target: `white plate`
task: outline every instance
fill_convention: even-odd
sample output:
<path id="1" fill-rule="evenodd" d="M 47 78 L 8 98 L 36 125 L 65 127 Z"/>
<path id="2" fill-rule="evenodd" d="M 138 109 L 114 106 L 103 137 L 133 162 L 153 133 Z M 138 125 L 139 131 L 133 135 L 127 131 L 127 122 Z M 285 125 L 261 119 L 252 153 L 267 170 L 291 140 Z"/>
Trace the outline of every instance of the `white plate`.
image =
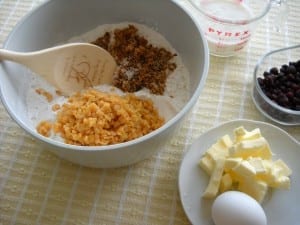
<path id="1" fill-rule="evenodd" d="M 269 197 L 262 205 L 265 211 L 268 220 L 268 224 L 273 225 L 285 225 L 300 224 L 300 146 L 298 142 L 287 133 L 281 129 L 270 124 L 256 121 L 246 120 L 235 120 L 223 124 L 208 131 L 195 140 L 186 154 L 181 164 L 179 175 L 179 189 L 181 201 L 185 212 L 190 221 L 194 225 L 213 225 L 211 217 L 211 210 L 212 200 L 202 200 L 201 196 L 208 183 L 209 177 L 198 167 L 198 161 L 205 151 L 223 135 L 228 134 L 232 137 L 233 131 L 236 127 L 243 126 L 246 130 L 251 130 L 255 128 L 260 128 L 262 134 L 268 141 L 272 150 L 275 154 L 273 159 L 280 158 L 286 162 L 293 172 L 291 176 L 291 190 L 273 190 Z"/>

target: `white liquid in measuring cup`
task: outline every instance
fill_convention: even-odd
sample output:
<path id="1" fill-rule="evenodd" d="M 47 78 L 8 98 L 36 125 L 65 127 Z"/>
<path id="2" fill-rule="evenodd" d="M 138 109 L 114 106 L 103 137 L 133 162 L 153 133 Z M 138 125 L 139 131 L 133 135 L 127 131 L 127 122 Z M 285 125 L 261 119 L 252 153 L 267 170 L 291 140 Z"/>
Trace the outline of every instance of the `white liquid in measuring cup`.
<path id="1" fill-rule="evenodd" d="M 250 18 L 251 18 L 252 14 L 250 10 L 243 2 L 243 1 L 236 0 L 228 1 L 220 0 L 217 0 L 213 1 L 203 1 L 203 11 L 210 15 L 214 15 L 214 16 L 223 20 L 234 20 L 232 21 L 241 20 L 246 20 Z"/>
<path id="2" fill-rule="evenodd" d="M 201 22 L 204 26 L 205 32 L 211 53 L 216 55 L 223 56 L 228 56 L 234 54 L 245 46 L 249 40 L 251 35 L 251 28 L 249 24 L 228 24 L 220 22 L 220 20 L 240 21 L 252 19 L 253 15 L 251 11 L 248 6 L 244 4 L 242 0 L 235 0 L 227 1 L 221 0 L 209 1 L 203 0 L 202 5 L 204 11 L 214 19 L 207 18 Z"/>

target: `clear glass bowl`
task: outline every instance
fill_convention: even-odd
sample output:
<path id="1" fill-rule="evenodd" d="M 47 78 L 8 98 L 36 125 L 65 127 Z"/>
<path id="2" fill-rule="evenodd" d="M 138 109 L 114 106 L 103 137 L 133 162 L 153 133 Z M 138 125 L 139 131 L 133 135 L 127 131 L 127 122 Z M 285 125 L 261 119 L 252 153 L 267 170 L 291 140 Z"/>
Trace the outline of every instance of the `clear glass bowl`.
<path id="1" fill-rule="evenodd" d="M 263 73 L 270 70 L 272 67 L 277 67 L 278 71 L 283 64 L 287 65 L 291 62 L 295 62 L 300 60 L 300 45 L 295 45 L 297 46 L 293 46 L 272 51 L 263 56 L 258 62 L 256 66 L 254 71 L 254 75 L 252 95 L 253 100 L 257 108 L 263 115 L 272 120 L 280 124 L 285 125 L 300 125 L 300 111 L 288 109 L 281 106 L 267 97 L 260 86 L 258 82 L 258 78 L 261 77 L 263 78 Z"/>

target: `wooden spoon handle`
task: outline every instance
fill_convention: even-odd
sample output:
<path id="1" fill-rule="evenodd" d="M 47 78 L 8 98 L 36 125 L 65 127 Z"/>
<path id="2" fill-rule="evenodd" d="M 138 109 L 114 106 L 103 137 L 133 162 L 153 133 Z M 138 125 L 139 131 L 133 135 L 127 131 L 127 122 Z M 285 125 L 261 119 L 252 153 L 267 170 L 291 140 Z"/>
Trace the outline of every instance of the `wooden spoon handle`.
<path id="1" fill-rule="evenodd" d="M 0 49 L 0 60 L 7 60 L 19 63 L 24 65 L 28 65 L 27 64 L 29 58 L 28 54 L 24 53 L 21 53 L 3 49 Z"/>

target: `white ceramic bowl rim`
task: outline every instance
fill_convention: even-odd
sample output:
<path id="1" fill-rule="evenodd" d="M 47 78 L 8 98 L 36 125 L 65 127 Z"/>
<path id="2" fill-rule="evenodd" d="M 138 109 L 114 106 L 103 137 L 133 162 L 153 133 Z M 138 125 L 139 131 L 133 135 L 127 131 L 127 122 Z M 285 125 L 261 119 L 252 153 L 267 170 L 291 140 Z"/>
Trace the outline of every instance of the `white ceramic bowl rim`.
<path id="1" fill-rule="evenodd" d="M 172 118 L 159 128 L 143 136 L 133 140 L 127 142 L 110 145 L 104 146 L 82 146 L 72 145 L 56 141 L 49 138 L 43 136 L 39 134 L 33 130 L 28 128 L 22 121 L 17 118 L 7 105 L 1 89 L 0 90 L 0 97 L 3 104 L 10 115 L 20 126 L 34 137 L 48 144 L 62 148 L 70 150 L 99 151 L 116 150 L 121 148 L 128 147 L 140 143 L 157 135 L 162 131 L 168 128 L 174 124 L 179 120 L 193 107 L 197 100 L 200 95 L 202 89 L 203 89 L 208 72 L 209 64 L 209 52 L 208 45 L 203 32 L 200 27 L 195 18 L 177 3 L 175 1 L 171 1 L 175 4 L 188 15 L 189 15 L 197 29 L 202 38 L 204 55 L 204 66 L 202 76 L 197 87 L 189 100 L 181 110 Z M 19 22 L 8 36 L 3 46 L 5 48 L 6 44 L 13 35 L 14 33 L 26 20 L 43 7 L 44 7 L 52 1 L 49 0 L 39 6 L 27 15 Z"/>

